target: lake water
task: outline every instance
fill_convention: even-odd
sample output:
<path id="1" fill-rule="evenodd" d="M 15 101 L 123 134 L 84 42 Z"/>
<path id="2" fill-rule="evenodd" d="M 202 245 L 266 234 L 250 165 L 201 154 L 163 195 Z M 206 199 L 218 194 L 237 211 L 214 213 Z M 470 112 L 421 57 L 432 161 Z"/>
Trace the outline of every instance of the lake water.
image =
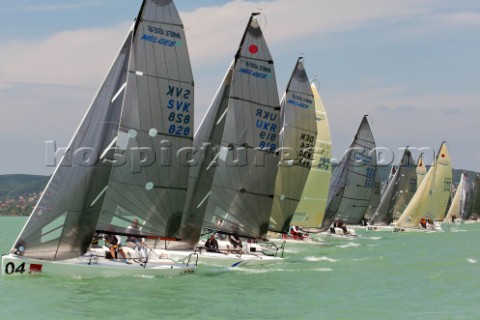
<path id="1" fill-rule="evenodd" d="M 199 266 L 195 273 L 168 278 L 143 278 L 125 277 L 82 280 L 44 276 L 24 277 L 0 277 L 0 319 L 264 319 L 478 319 L 480 288 L 480 224 L 461 225 L 459 232 L 417 233 L 357 232 L 363 237 L 353 240 L 330 240 L 322 244 L 293 244 L 286 247 L 285 262 L 279 265 L 249 268 L 230 269 L 207 266 Z M 8 251 L 26 220 L 22 217 L 0 217 L 0 250 L 3 254 Z"/>

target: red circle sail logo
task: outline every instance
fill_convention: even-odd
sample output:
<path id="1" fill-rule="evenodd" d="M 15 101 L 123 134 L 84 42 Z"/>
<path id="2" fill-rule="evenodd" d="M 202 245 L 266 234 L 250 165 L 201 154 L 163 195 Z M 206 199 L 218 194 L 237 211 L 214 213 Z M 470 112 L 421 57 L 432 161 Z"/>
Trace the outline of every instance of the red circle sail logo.
<path id="1" fill-rule="evenodd" d="M 256 54 L 258 51 L 258 47 L 255 45 L 253 44 L 249 46 L 249 52 L 252 54 Z"/>

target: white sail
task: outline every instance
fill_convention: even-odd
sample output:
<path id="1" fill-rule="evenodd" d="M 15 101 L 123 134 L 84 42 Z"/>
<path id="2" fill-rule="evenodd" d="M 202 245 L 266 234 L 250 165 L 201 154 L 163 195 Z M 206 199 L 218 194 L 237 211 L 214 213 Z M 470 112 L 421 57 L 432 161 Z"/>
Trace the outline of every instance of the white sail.
<path id="1" fill-rule="evenodd" d="M 313 153 L 316 142 L 317 129 L 315 117 L 314 98 L 310 84 L 304 66 L 303 61 L 300 57 L 297 62 L 284 95 L 281 101 L 281 113 L 282 129 L 280 133 L 280 161 L 275 183 L 275 187 L 272 211 L 270 218 L 269 231 L 286 233 L 298 204 L 312 165 Z"/>
<path id="2" fill-rule="evenodd" d="M 444 219 L 450 193 L 450 188 L 452 176 L 452 172 L 449 154 L 445 142 L 443 142 L 439 150 L 439 152 L 434 163 L 431 167 L 403 213 L 396 223 L 396 227 L 415 228 L 419 228 L 420 219 L 427 219 L 439 221 Z"/>
<path id="3" fill-rule="evenodd" d="M 454 196 L 453 197 L 449 208 L 447 214 L 442 222 L 447 223 L 454 222 L 458 220 L 463 220 L 464 218 L 466 194 L 466 187 L 467 185 L 466 180 L 467 178 L 464 172 L 462 174 Z"/>
<path id="4" fill-rule="evenodd" d="M 215 170 L 211 189 L 198 206 L 206 205 L 204 223 L 204 228 L 255 238 L 265 237 L 267 233 L 277 171 L 278 157 L 275 152 L 279 145 L 278 135 L 280 128 L 279 103 L 273 62 L 261 29 L 254 13 L 249 21 L 233 64 L 232 82 L 228 94 L 228 105 L 226 111 L 220 116 L 225 118 L 220 150 L 217 158 L 218 164 Z"/>
<path id="5" fill-rule="evenodd" d="M 419 157 L 417 163 L 416 169 L 417 179 L 417 190 L 424 178 L 427 173 L 427 170 L 425 164 L 423 160 L 423 152 Z"/>
<path id="6" fill-rule="evenodd" d="M 325 212 L 331 175 L 331 163 L 330 165 L 332 143 L 327 114 L 319 93 L 314 81 L 311 81 L 311 88 L 314 96 L 316 119 L 317 134 L 315 147 L 313 157 L 312 165 L 298 205 L 292 220 L 291 224 L 311 228 L 318 228 L 321 226 Z"/>
<path id="7" fill-rule="evenodd" d="M 376 163 L 375 142 L 369 125 L 366 117 L 364 117 L 352 143 L 332 175 L 325 217 L 319 230 L 323 231 L 328 229 L 335 218 L 341 219 L 348 224 L 359 224 L 362 220 L 367 209 L 375 182 L 376 170 Z"/>

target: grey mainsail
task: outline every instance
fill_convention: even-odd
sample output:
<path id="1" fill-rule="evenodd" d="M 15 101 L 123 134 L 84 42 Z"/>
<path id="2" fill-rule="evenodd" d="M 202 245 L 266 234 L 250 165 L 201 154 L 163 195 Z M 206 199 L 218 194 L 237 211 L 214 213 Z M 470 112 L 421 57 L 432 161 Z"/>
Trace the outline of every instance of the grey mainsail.
<path id="1" fill-rule="evenodd" d="M 303 63 L 303 59 L 299 58 L 296 64 L 281 102 L 281 118 L 282 128 L 280 134 L 280 162 L 276 177 L 274 198 L 269 228 L 270 231 L 286 233 L 298 204 L 308 176 L 313 158 L 313 150 L 315 146 L 317 133 L 316 122 L 316 117 L 313 93 Z"/>
<path id="2" fill-rule="evenodd" d="M 195 151 L 193 155 L 194 165 L 190 168 L 188 188 L 184 212 L 185 213 L 180 236 L 185 241 L 192 247 L 197 243 L 200 237 L 206 208 L 208 203 L 208 198 L 210 194 L 217 165 L 216 161 L 220 148 L 225 127 L 225 115 L 228 105 L 234 67 L 234 61 L 229 68 L 224 78 L 220 87 L 195 135 L 193 143 L 193 147 Z"/>
<path id="3" fill-rule="evenodd" d="M 417 180 L 416 171 L 416 167 L 410 151 L 407 146 L 405 150 L 399 165 L 392 179 L 389 183 L 382 197 L 379 205 L 374 217 L 372 219 L 372 224 L 379 225 L 389 225 L 394 220 L 399 218 L 408 204 L 416 190 Z"/>
<path id="4" fill-rule="evenodd" d="M 272 204 L 275 178 L 277 171 L 278 157 L 275 153 L 278 146 L 278 135 L 280 126 L 279 115 L 279 103 L 273 62 L 262 32 L 254 13 L 249 21 L 238 51 L 235 57 L 227 110 L 225 114 L 225 129 L 222 136 L 220 150 L 217 158 L 218 162 L 210 192 L 207 198 L 204 223 L 205 228 L 256 238 L 260 238 L 266 235 Z"/>
<path id="5" fill-rule="evenodd" d="M 374 139 L 366 117 L 364 117 L 357 132 L 353 141 L 332 175 L 330 186 L 329 195 L 325 216 L 320 231 L 326 231 L 330 226 L 335 218 L 342 219 L 344 223 L 351 224 L 359 224 L 362 220 L 367 209 L 375 182 L 376 170 L 376 156 Z"/>
<path id="6" fill-rule="evenodd" d="M 163 161 L 162 147 L 174 153 L 182 147 L 191 147 L 193 118 L 191 102 L 193 98 L 193 82 L 183 28 L 172 0 L 144 0 L 134 27 L 130 30 L 123 46 L 91 106 L 87 112 L 33 212 L 12 249 L 13 253 L 28 257 L 49 260 L 61 260 L 79 256 L 87 251 L 95 231 L 113 232 L 127 235 L 126 227 L 133 217 L 144 218 L 142 235 L 173 236 L 180 222 L 188 176 L 175 160 L 173 164 Z"/>
<path id="7" fill-rule="evenodd" d="M 124 159 L 125 164 L 114 167 L 106 189 L 104 203 L 96 230 L 107 232 L 125 233 L 127 227 L 135 217 L 143 221 L 141 234 L 147 236 L 178 238 L 186 195 L 189 165 L 188 158 L 192 150 L 193 130 L 193 79 L 183 26 L 173 1 L 145 0 L 137 20 L 132 43 L 126 88 L 121 121 L 116 142 L 115 156 Z"/>

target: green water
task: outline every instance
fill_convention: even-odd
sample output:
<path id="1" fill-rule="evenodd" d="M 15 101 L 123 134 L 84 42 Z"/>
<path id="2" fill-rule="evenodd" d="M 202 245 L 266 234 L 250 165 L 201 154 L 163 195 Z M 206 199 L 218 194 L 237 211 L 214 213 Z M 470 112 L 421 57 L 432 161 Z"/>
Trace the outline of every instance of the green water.
<path id="1" fill-rule="evenodd" d="M 200 266 L 195 273 L 169 278 L 139 278 L 127 277 L 81 280 L 42 276 L 34 277 L 0 277 L 0 319 L 291 319 L 478 319 L 480 288 L 480 256 L 479 250 L 480 224 L 463 225 L 460 232 L 424 233 L 367 233 L 359 231 L 363 238 L 352 240 L 331 240 L 322 245 L 295 244 L 286 247 L 286 262 L 275 266 L 235 269 L 228 269 Z M 7 252 L 24 223 L 26 218 L 0 217 L 0 251 Z"/>

